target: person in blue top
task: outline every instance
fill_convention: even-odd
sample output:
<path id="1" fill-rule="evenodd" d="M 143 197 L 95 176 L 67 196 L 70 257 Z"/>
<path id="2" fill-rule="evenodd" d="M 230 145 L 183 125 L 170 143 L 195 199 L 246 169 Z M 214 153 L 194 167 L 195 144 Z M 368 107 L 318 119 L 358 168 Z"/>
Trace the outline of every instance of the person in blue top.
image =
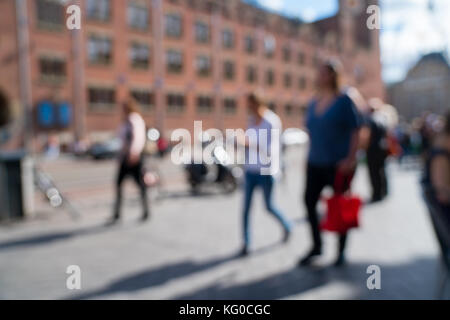
<path id="1" fill-rule="evenodd" d="M 320 66 L 316 80 L 317 94 L 308 107 L 306 118 L 306 124 L 310 137 L 310 148 L 308 156 L 306 187 L 304 197 L 312 234 L 313 246 L 309 253 L 298 262 L 300 266 L 310 265 L 314 258 L 322 254 L 322 245 L 317 207 L 323 189 L 328 186 L 334 187 L 337 172 L 351 178 L 355 172 L 359 130 L 361 120 L 353 101 L 347 94 L 342 93 L 339 84 L 338 62 L 327 62 Z M 344 263 L 344 251 L 347 234 L 341 234 L 339 241 L 339 253 L 335 265 L 340 265 Z M 336 192 L 345 192 L 349 187 L 349 183 L 341 189 Z"/>

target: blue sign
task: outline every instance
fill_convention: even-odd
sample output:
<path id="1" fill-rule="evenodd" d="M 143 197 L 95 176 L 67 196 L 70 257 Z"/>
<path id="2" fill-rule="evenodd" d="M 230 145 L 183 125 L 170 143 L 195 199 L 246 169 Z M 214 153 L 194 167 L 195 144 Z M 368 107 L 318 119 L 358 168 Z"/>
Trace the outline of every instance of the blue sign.
<path id="1" fill-rule="evenodd" d="M 70 104 L 66 102 L 59 104 L 58 111 L 58 126 L 64 128 L 66 128 L 70 126 L 72 118 L 72 109 Z"/>
<path id="2" fill-rule="evenodd" d="M 55 118 L 55 111 L 53 105 L 50 103 L 52 102 L 44 101 L 37 106 L 37 118 L 39 126 L 45 128 L 49 128 L 54 124 Z"/>
<path id="3" fill-rule="evenodd" d="M 49 101 L 41 101 L 37 106 L 37 122 L 39 127 L 45 129 L 63 129 L 67 128 L 71 125 L 72 119 L 72 107 L 68 102 L 53 103 Z"/>

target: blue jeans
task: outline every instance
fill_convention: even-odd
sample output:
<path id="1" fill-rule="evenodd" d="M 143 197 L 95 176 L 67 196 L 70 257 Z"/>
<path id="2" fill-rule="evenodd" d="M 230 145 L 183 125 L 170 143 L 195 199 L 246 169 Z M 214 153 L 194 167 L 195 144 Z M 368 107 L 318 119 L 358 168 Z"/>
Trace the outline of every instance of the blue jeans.
<path id="1" fill-rule="evenodd" d="M 273 176 L 267 175 L 261 175 L 257 173 L 246 172 L 245 177 L 245 195 L 243 217 L 244 222 L 243 227 L 244 242 L 247 247 L 250 245 L 250 235 L 249 218 L 251 203 L 254 191 L 257 186 L 261 187 L 263 191 L 265 203 L 268 212 L 272 214 L 282 225 L 286 232 L 290 232 L 291 228 L 290 224 L 287 221 L 279 210 L 275 208 L 272 198 L 272 194 L 274 182 Z"/>

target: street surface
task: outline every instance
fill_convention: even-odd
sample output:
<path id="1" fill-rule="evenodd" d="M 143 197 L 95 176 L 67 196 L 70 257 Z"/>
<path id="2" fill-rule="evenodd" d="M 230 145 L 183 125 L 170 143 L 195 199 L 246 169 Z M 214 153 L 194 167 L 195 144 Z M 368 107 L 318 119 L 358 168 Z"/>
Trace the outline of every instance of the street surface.
<path id="1" fill-rule="evenodd" d="M 152 218 L 147 224 L 139 224 L 140 209 L 137 191 L 132 181 L 127 182 L 122 223 L 113 227 L 103 226 L 111 213 L 114 193 L 115 163 L 111 161 L 78 160 L 67 157 L 40 164 L 41 169 L 48 173 L 82 216 L 81 220 L 73 220 L 67 210 L 51 209 L 40 194 L 36 195 L 37 217 L 23 223 L 0 225 L 0 299 L 434 299 L 439 268 L 438 249 L 419 187 L 419 171 L 400 169 L 395 163 L 389 166 L 391 195 L 386 201 L 363 209 L 360 228 L 350 233 L 348 251 L 348 264 L 340 269 L 332 267 L 337 245 L 335 234 L 324 234 L 324 254 L 315 267 L 299 269 L 296 262 L 310 247 L 309 227 L 305 220 L 306 214 L 300 197 L 303 191 L 305 151 L 297 148 L 289 151 L 287 158 L 288 172 L 286 179 L 278 184 L 276 191 L 276 202 L 289 219 L 295 223 L 294 235 L 287 245 L 280 244 L 282 230 L 272 217 L 265 212 L 261 194 L 257 194 L 253 201 L 252 220 L 253 249 L 249 258 L 237 259 L 235 255 L 241 247 L 241 216 L 242 192 L 237 192 L 230 196 L 209 193 L 203 196 L 191 196 L 185 184 L 182 169 L 171 165 L 170 158 L 165 161 L 152 160 L 163 174 L 165 193 L 159 195 L 152 204 Z M 77 264 L 81 269 L 81 290 L 70 291 L 66 287 L 66 267 Z M 365 166 L 359 166 L 353 190 L 365 198 L 370 194 Z M 381 290 L 368 290 L 366 283 L 369 274 L 365 272 L 371 264 L 381 267 Z"/>

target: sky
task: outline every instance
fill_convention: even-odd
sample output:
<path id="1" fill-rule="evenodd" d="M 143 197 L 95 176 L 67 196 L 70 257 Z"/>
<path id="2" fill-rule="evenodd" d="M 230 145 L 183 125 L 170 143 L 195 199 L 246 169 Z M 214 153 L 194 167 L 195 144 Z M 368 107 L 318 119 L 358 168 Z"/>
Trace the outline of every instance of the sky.
<path id="1" fill-rule="evenodd" d="M 383 78 L 388 83 L 399 81 L 403 79 L 407 72 L 423 54 L 436 51 L 450 50 L 450 0 L 380 0 L 382 29 L 380 33 L 381 41 L 381 51 L 383 67 Z M 267 9 L 300 18 L 305 21 L 309 22 L 334 15 L 338 9 L 338 0 L 254 0 Z M 434 3 L 434 10 L 430 10 L 430 2 Z"/>

